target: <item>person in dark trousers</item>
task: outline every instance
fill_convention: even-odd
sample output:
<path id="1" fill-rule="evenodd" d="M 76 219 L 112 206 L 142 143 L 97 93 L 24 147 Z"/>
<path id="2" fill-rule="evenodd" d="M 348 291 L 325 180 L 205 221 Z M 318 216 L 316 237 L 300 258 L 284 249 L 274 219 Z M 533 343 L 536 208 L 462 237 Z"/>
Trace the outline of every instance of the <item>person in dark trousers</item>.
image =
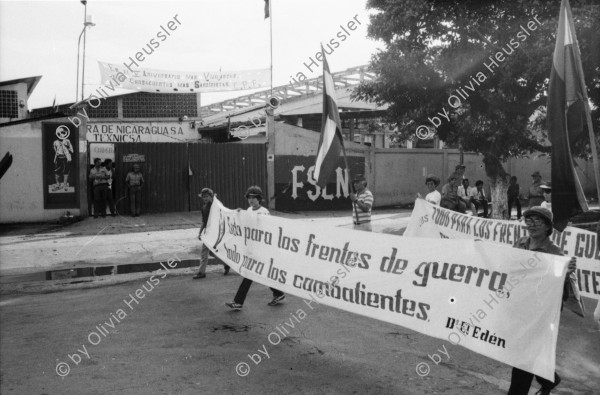
<path id="1" fill-rule="evenodd" d="M 202 214 L 202 221 L 198 236 L 198 239 L 201 240 L 201 236 L 206 227 L 208 223 L 209 216 L 212 205 L 214 194 L 212 190 L 208 188 L 203 188 L 198 196 L 202 198 L 203 201 L 203 205 L 201 210 Z M 206 269 L 208 262 L 209 250 L 203 241 L 201 248 L 199 269 L 197 273 L 192 279 L 201 279 L 206 277 Z M 227 275 L 229 271 L 229 266 L 224 263 L 224 275 Z"/>
<path id="2" fill-rule="evenodd" d="M 480 206 L 483 210 L 483 217 L 486 218 L 488 217 L 488 205 L 489 203 L 483 189 L 483 184 L 484 184 L 482 180 L 477 180 L 475 184 L 476 188 L 471 190 L 470 202 L 474 207 L 474 216 L 477 216 L 478 210 Z"/>
<path id="3" fill-rule="evenodd" d="M 126 184 L 129 188 L 130 206 L 131 215 L 134 217 L 140 215 L 141 205 L 141 191 L 144 183 L 144 179 L 142 174 L 140 171 L 140 166 L 137 164 L 133 164 L 133 171 L 129 172 L 126 177 Z"/>
<path id="4" fill-rule="evenodd" d="M 255 215 L 270 215 L 268 210 L 260 205 L 262 198 L 262 191 L 260 187 L 256 186 L 251 186 L 247 191 L 245 195 L 248 201 L 249 207 L 246 211 Z M 248 292 L 253 282 L 254 281 L 244 278 L 238 289 L 233 302 L 226 303 L 227 306 L 234 310 L 241 310 Z M 275 306 L 285 299 L 285 295 L 283 292 L 273 288 L 270 288 L 274 298 L 267 304 L 270 306 Z M 242 209 L 238 209 L 239 212 Z"/>
<path id="5" fill-rule="evenodd" d="M 521 205 L 519 197 L 520 195 L 520 188 L 517 182 L 517 176 L 511 176 L 509 184 L 507 194 L 508 214 L 510 219 L 512 212 L 513 203 L 517 209 L 517 219 L 520 219 L 522 215 L 521 212 Z"/>
<path id="6" fill-rule="evenodd" d="M 550 239 L 553 230 L 553 215 L 550 210 L 537 206 L 527 210 L 524 214 L 526 227 L 529 235 L 520 239 L 515 243 L 514 247 L 531 251 L 536 251 L 563 256 L 562 249 L 555 245 Z M 534 375 L 532 373 L 516 368 L 512 368 L 511 384 L 507 395 L 527 395 L 529 391 Z M 541 388 L 536 394 L 543 395 L 547 395 L 560 383 L 561 379 L 555 371 L 553 382 L 541 377 L 535 376 L 537 381 L 541 384 Z M 567 277 L 576 270 L 576 258 L 572 257 L 568 266 Z"/>
<path id="7" fill-rule="evenodd" d="M 95 220 L 100 215 L 106 218 L 106 205 L 108 197 L 107 196 L 109 191 L 108 182 L 110 176 L 104 167 L 100 166 L 102 162 L 100 158 L 94 158 L 94 167 L 90 171 L 90 179 L 93 180 L 94 213 Z"/>
<path id="8" fill-rule="evenodd" d="M 113 163 L 111 159 L 105 159 L 104 166 L 107 172 L 110 177 L 108 180 L 108 186 L 107 199 L 108 207 L 111 213 L 111 216 L 116 216 L 115 202 L 114 195 L 115 190 L 114 177 L 114 168 Z"/>

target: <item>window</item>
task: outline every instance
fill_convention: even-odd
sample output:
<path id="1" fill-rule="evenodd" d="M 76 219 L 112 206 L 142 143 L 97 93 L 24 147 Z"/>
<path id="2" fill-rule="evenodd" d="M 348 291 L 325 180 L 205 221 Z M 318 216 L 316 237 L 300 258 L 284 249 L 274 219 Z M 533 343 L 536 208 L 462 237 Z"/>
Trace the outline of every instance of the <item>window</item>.
<path id="1" fill-rule="evenodd" d="M 0 90 L 0 118 L 18 118 L 19 112 L 17 91 Z"/>

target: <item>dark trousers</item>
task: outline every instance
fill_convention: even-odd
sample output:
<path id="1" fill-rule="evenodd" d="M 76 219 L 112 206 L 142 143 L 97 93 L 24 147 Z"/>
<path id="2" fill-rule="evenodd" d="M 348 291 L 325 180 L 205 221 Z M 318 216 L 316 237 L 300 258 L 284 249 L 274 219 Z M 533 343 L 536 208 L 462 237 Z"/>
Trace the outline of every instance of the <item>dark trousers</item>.
<path id="1" fill-rule="evenodd" d="M 129 188 L 130 208 L 131 215 L 138 215 L 140 214 L 141 204 L 141 186 L 132 186 Z"/>
<path id="2" fill-rule="evenodd" d="M 116 214 L 115 206 L 115 202 L 114 195 L 113 196 L 114 189 L 109 188 L 107 192 L 107 201 L 109 209 L 111 213 L 112 214 Z"/>
<path id="3" fill-rule="evenodd" d="M 485 199 L 479 200 L 475 199 L 471 199 L 471 201 L 474 205 L 476 210 L 478 210 L 481 206 L 483 209 L 483 214 L 486 219 L 488 216 L 488 201 Z"/>
<path id="4" fill-rule="evenodd" d="M 527 395 L 529 391 L 534 375 L 532 373 L 516 368 L 512 368 L 511 384 L 507 395 Z M 551 390 L 558 384 L 554 384 L 561 380 L 558 375 L 554 372 L 554 383 L 541 377 L 535 376 L 538 383 L 541 385 L 542 389 Z"/>
<path id="5" fill-rule="evenodd" d="M 243 305 L 246 297 L 249 291 L 253 281 L 246 278 L 245 277 L 239 287 L 234 299 L 234 302 Z M 273 288 L 270 288 L 272 292 L 274 297 L 278 297 L 283 295 L 283 292 Z"/>
<path id="6" fill-rule="evenodd" d="M 509 216 L 510 217 L 512 210 L 513 202 L 516 206 L 517 210 L 517 218 L 520 219 L 522 215 L 521 212 L 521 205 L 520 201 L 518 197 L 509 197 L 507 202 L 508 206 L 508 210 Z"/>
<path id="7" fill-rule="evenodd" d="M 94 217 L 97 217 L 99 214 L 105 217 L 105 213 L 108 196 L 109 191 L 108 184 L 104 183 L 105 184 L 100 184 L 93 187 L 94 205 Z"/>

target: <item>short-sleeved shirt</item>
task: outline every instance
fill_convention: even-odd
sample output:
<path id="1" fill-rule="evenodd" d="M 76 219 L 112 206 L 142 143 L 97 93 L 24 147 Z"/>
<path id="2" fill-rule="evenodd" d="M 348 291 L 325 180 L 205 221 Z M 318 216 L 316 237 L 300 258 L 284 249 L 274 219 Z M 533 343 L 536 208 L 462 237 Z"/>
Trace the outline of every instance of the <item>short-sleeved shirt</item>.
<path id="1" fill-rule="evenodd" d="M 202 221 L 204 225 L 205 226 L 206 226 L 208 221 L 211 208 L 212 204 L 212 202 L 208 202 L 202 206 L 201 212 L 202 214 Z"/>
<path id="2" fill-rule="evenodd" d="M 465 189 L 465 188 L 462 184 L 460 187 L 459 185 L 457 192 L 459 197 L 460 197 L 465 200 L 470 200 L 468 199 L 472 196 L 473 190 L 476 188 L 470 187 L 470 186 Z"/>
<path id="3" fill-rule="evenodd" d="M 507 194 L 509 198 L 518 198 L 520 189 L 519 184 L 509 184 Z"/>
<path id="4" fill-rule="evenodd" d="M 541 180 L 540 182 L 533 182 L 529 189 L 529 198 L 536 197 L 542 197 L 543 199 L 543 191 L 540 187 L 542 184 Z"/>
<path id="5" fill-rule="evenodd" d="M 470 196 L 476 200 L 485 200 L 486 198 L 483 188 L 479 191 L 476 187 L 472 189 L 471 192 Z"/>
<path id="6" fill-rule="evenodd" d="M 356 224 L 356 216 L 358 216 L 358 224 L 366 223 L 371 221 L 371 209 L 374 201 L 373 194 L 369 190 L 365 188 L 364 190 L 359 193 L 356 197 L 359 202 L 369 205 L 369 209 L 366 212 L 358 207 L 354 210 L 357 213 L 353 213 L 353 220 Z"/>
<path id="7" fill-rule="evenodd" d="M 126 181 L 127 185 L 132 186 L 139 186 L 143 184 L 144 180 L 142 173 L 129 172 L 126 177 Z"/>
<path id="8" fill-rule="evenodd" d="M 257 215 L 270 215 L 270 212 L 265 207 L 261 206 L 260 205 L 259 209 L 255 210 L 251 207 L 248 208 L 247 211 Z"/>
<path id="9" fill-rule="evenodd" d="M 436 189 L 425 196 L 425 200 L 432 204 L 439 206 L 441 201 L 441 194 Z"/>
<path id="10" fill-rule="evenodd" d="M 535 249 L 530 249 L 530 244 L 531 240 L 529 236 L 526 236 L 519 239 L 513 246 L 513 247 L 526 250 L 533 251 L 537 251 L 557 255 L 563 256 L 563 251 L 551 241 L 549 237 L 546 238 L 543 244 L 539 247 Z"/>
<path id="11" fill-rule="evenodd" d="M 93 176 L 100 175 L 108 175 L 108 172 L 105 167 L 101 167 L 98 169 L 95 168 L 97 167 L 93 167 L 90 172 L 90 176 L 93 180 L 93 186 L 101 185 L 104 184 L 108 185 L 108 179 L 100 178 L 96 178 Z"/>

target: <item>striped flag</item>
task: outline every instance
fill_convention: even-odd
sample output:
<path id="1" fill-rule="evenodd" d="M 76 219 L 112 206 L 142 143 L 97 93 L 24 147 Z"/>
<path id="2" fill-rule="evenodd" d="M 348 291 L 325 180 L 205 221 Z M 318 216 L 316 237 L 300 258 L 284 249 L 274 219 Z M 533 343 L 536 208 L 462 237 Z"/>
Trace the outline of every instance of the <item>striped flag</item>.
<path id="1" fill-rule="evenodd" d="M 314 178 L 319 186 L 324 188 L 329 180 L 335 173 L 335 167 L 338 162 L 340 151 L 342 151 L 345 159 L 345 149 L 343 143 L 341 124 L 335 94 L 335 87 L 323 49 L 323 105 L 321 134 L 317 154 L 314 173 Z"/>
<path id="2" fill-rule="evenodd" d="M 571 153 L 571 146 L 586 133 L 586 110 L 585 101 L 587 97 L 579 49 L 577 42 L 571 10 L 568 0 L 562 0 L 561 4 L 555 49 L 548 91 L 547 113 L 549 136 L 552 146 L 551 170 L 552 174 L 552 206 L 555 228 L 561 231 L 565 228 L 570 218 L 579 213 L 588 209 L 584 194 L 574 166 L 574 162 Z"/>

